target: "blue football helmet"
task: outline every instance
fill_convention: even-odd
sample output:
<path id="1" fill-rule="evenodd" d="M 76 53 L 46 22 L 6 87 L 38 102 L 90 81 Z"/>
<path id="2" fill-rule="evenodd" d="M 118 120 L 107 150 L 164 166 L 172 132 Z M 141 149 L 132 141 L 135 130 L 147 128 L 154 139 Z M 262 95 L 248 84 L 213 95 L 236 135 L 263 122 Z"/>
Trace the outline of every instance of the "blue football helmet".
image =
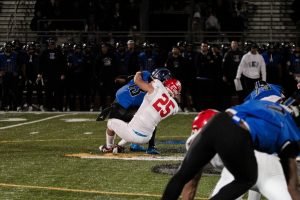
<path id="1" fill-rule="evenodd" d="M 281 86 L 276 85 L 267 83 L 268 82 L 262 81 L 257 81 L 255 84 L 255 88 L 244 100 L 244 101 L 249 100 L 259 100 L 265 97 L 267 97 L 273 95 L 280 97 L 284 97 L 283 92 Z"/>
<path id="2" fill-rule="evenodd" d="M 157 79 L 161 81 L 161 82 L 165 82 L 164 81 L 172 78 L 172 74 L 171 74 L 170 70 L 166 69 L 168 68 L 162 67 L 160 68 L 158 68 L 154 69 L 154 70 L 151 74 L 152 79 Z"/>

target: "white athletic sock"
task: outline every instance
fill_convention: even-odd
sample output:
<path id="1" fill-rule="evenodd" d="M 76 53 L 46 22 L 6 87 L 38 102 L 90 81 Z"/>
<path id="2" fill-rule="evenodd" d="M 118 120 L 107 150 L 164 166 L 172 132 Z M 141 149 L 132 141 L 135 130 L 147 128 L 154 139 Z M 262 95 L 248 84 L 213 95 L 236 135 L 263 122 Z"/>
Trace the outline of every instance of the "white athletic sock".
<path id="1" fill-rule="evenodd" d="M 119 141 L 118 145 L 124 147 L 125 146 L 127 142 L 123 139 L 120 141 Z"/>
<path id="2" fill-rule="evenodd" d="M 112 147 L 114 143 L 115 135 L 113 136 L 108 135 L 106 131 L 106 145 L 108 148 Z"/>

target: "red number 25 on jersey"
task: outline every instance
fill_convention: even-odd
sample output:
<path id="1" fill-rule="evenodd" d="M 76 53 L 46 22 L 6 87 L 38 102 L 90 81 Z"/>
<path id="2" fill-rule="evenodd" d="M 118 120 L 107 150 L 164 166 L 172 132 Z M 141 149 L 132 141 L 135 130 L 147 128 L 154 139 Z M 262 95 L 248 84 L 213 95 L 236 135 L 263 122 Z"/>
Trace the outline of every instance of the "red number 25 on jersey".
<path id="1" fill-rule="evenodd" d="M 175 106 L 174 102 L 170 100 L 168 96 L 164 93 L 163 93 L 161 98 L 160 98 L 156 101 L 153 103 L 153 106 L 158 113 L 159 111 L 159 113 L 162 118 L 167 116 L 171 111 L 171 107 L 174 108 L 175 108 Z"/>

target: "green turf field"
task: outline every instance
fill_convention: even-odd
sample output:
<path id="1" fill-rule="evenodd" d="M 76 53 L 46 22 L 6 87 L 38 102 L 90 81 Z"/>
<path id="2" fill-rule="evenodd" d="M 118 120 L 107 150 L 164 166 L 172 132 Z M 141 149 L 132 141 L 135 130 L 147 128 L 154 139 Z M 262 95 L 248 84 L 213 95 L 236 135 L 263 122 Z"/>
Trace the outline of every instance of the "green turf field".
<path id="1" fill-rule="evenodd" d="M 5 113 L 1 112 L 0 117 L 0 199 L 73 199 L 110 199 L 114 200 L 135 199 L 146 200 L 159 199 L 171 175 L 159 174 L 150 171 L 154 167 L 161 164 L 180 163 L 180 161 L 117 160 L 107 159 L 86 159 L 74 157 L 66 157 L 65 154 L 77 154 L 82 153 L 99 156 L 98 146 L 105 143 L 105 132 L 106 122 L 95 122 L 96 113 Z M 169 140 L 184 141 L 190 134 L 191 123 L 195 115 L 179 114 L 160 123 L 157 132 L 157 147 L 161 152 L 160 156 L 170 156 L 183 157 L 184 144 L 167 144 Z M 197 199 L 206 199 L 217 180 L 219 176 L 205 176 L 198 191 Z M 76 119 L 84 122 L 65 122 L 71 119 Z M 135 156 L 147 156 L 137 152 Z"/>

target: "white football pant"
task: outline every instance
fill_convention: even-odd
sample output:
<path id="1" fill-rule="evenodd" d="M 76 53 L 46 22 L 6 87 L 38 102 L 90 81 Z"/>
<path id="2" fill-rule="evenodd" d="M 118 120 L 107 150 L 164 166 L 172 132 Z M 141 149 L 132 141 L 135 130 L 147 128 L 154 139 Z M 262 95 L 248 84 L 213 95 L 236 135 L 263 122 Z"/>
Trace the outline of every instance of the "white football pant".
<path id="1" fill-rule="evenodd" d="M 129 128 L 128 123 L 118 119 L 109 119 L 107 125 L 107 127 L 111 130 L 112 130 L 121 138 L 127 142 L 130 142 L 138 144 L 143 144 L 148 143 L 152 136 L 152 134 L 147 135 L 143 133 L 138 133 L 140 132 L 133 130 L 130 126 Z"/>
<path id="2" fill-rule="evenodd" d="M 257 160 L 258 166 L 258 178 L 256 183 L 251 189 L 259 192 L 265 197 L 270 200 L 292 200 L 292 199 L 288 191 L 287 185 L 283 170 L 278 157 L 268 154 L 255 151 L 255 155 Z M 225 168 L 221 172 L 221 177 L 218 182 L 213 191 L 212 196 L 213 196 L 224 186 L 231 182 L 234 178 L 230 172 Z M 260 200 L 260 195 L 253 193 L 249 193 L 248 200 Z M 241 196 L 238 200 L 242 200 Z"/>

